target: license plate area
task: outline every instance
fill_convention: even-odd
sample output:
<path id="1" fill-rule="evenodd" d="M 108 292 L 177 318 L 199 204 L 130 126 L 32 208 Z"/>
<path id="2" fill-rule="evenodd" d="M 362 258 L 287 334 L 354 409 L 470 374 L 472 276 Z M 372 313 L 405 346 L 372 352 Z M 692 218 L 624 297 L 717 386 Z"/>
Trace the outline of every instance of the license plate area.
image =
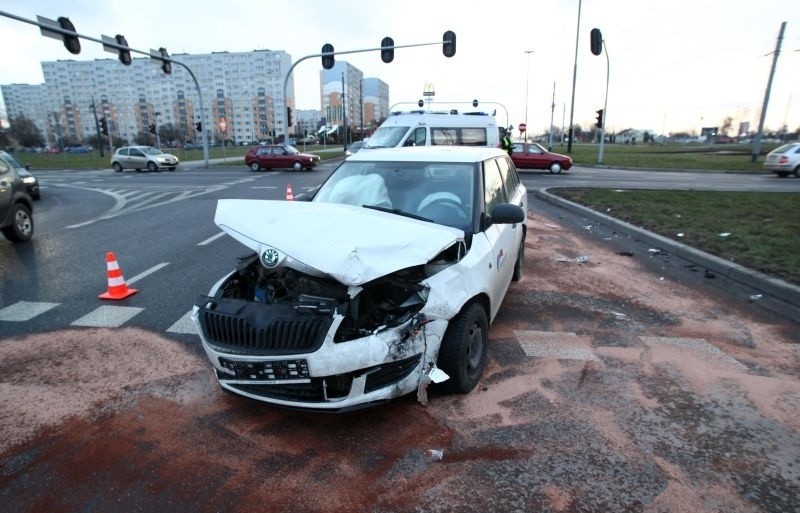
<path id="1" fill-rule="evenodd" d="M 273 384 L 311 383 L 310 376 L 306 359 L 287 360 L 261 361 L 256 362 L 235 360 L 220 357 L 219 362 L 222 367 L 234 373 L 233 379 L 244 381 L 248 383 Z"/>

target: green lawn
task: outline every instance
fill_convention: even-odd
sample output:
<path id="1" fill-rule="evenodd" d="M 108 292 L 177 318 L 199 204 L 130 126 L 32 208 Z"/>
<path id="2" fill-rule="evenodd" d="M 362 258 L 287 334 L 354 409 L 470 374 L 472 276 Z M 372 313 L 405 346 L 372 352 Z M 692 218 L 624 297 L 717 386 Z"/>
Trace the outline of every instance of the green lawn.
<path id="1" fill-rule="evenodd" d="M 683 169 L 717 171 L 761 172 L 765 153 L 775 148 L 776 144 L 762 145 L 759 157 L 755 163 L 751 162 L 752 145 L 736 144 L 719 144 L 711 145 L 689 144 L 648 145 L 642 144 L 633 145 L 615 144 L 604 144 L 604 152 L 603 165 L 618 167 L 659 169 Z M 553 144 L 552 152 L 570 155 L 577 165 L 598 165 L 599 144 L 573 144 L 572 153 L 567 153 L 567 145 Z"/>
<path id="2" fill-rule="evenodd" d="M 549 192 L 672 239 L 778 278 L 800 285 L 800 195 L 793 193 L 621 190 L 573 188 L 553 188 Z"/>

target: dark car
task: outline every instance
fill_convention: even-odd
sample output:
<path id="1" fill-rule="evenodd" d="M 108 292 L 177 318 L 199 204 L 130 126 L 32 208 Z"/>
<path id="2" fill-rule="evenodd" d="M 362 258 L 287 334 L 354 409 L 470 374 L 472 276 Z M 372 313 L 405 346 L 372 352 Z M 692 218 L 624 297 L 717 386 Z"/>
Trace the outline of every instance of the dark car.
<path id="1" fill-rule="evenodd" d="M 313 154 L 303 153 L 299 151 L 291 145 L 258 145 L 252 147 L 245 156 L 245 164 L 253 171 L 258 171 L 262 169 L 288 168 L 298 171 L 305 169 L 311 171 L 320 161 L 319 155 Z"/>
<path id="2" fill-rule="evenodd" d="M 40 193 L 38 180 L 29 170 L 29 166 L 22 164 L 9 154 L 5 152 L 0 151 L 0 155 L 14 168 L 21 179 L 26 189 L 28 194 L 33 200 L 40 200 Z"/>
<path id="3" fill-rule="evenodd" d="M 4 152 L 0 152 L 0 230 L 7 239 L 13 242 L 25 242 L 32 238 L 34 227 L 32 198 L 28 195 L 25 185 L 17 172 L 16 161 Z"/>
<path id="4" fill-rule="evenodd" d="M 572 159 L 568 156 L 555 153 L 549 151 L 537 143 L 514 143 L 512 159 L 517 168 L 530 169 L 544 169 L 548 170 L 553 174 L 557 174 L 572 167 Z"/>

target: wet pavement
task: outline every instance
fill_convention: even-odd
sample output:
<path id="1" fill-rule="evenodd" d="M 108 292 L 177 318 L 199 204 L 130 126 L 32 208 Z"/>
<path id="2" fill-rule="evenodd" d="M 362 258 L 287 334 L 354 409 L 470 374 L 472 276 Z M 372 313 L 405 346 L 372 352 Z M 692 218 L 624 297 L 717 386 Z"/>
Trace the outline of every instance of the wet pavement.
<path id="1" fill-rule="evenodd" d="M 712 290 L 689 286 L 654 272 L 643 259 L 624 256 L 539 214 L 528 221 L 525 278 L 512 287 L 492 327 L 488 366 L 479 387 L 464 397 L 434 394 L 426 407 L 411 396 L 380 407 L 343 415 L 314 414 L 278 409 L 224 393 L 217 386 L 197 341 L 186 344 L 138 329 L 75 329 L 0 341 L 0 510 L 12 512 L 98 512 L 121 511 L 197 512 L 278 511 L 307 512 L 516 512 L 762 512 L 800 512 L 800 324 Z"/>

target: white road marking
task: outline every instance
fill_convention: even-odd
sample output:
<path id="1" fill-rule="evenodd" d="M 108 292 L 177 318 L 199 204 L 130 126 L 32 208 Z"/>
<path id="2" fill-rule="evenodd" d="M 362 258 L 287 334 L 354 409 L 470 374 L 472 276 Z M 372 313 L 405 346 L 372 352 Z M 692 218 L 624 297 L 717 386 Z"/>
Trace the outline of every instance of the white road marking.
<path id="1" fill-rule="evenodd" d="M 141 312 L 143 308 L 119 306 L 102 306 L 71 323 L 72 326 L 96 327 L 114 328 L 120 326 Z"/>
<path id="2" fill-rule="evenodd" d="M 167 266 L 170 263 L 160 263 L 141 273 L 127 280 L 126 280 L 128 285 L 132 284 Z"/>
<path id="3" fill-rule="evenodd" d="M 221 237 L 225 235 L 225 232 L 219 232 L 219 233 L 197 244 L 199 246 L 207 245 Z"/>
<path id="4" fill-rule="evenodd" d="M 551 332 L 520 330 L 513 331 L 526 355 L 533 357 L 560 359 L 600 361 L 587 342 L 583 341 L 577 334 L 568 332 Z"/>
<path id="5" fill-rule="evenodd" d="M 278 187 L 274 186 L 253 186 L 252 189 L 278 189 Z"/>
<path id="6" fill-rule="evenodd" d="M 20 301 L 12 305 L 0 309 L 0 321 L 20 322 L 29 320 L 59 305 L 61 303 L 37 302 Z"/>
<path id="7" fill-rule="evenodd" d="M 191 318 L 192 310 L 190 310 L 171 326 L 165 331 L 173 333 L 192 334 L 198 334 L 194 323 Z"/>

